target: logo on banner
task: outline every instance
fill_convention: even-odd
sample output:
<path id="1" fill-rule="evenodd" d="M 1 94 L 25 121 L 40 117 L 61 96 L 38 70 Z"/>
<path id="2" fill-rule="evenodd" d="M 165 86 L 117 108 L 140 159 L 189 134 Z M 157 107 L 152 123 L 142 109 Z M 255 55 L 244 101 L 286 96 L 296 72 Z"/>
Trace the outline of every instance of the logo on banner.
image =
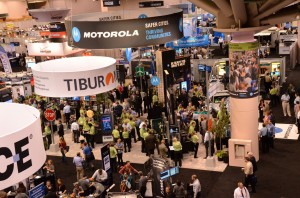
<path id="1" fill-rule="evenodd" d="M 75 42 L 79 42 L 81 38 L 81 34 L 79 29 L 77 27 L 73 27 L 72 30 L 72 37 Z"/>
<path id="2" fill-rule="evenodd" d="M 4 156 L 7 159 L 11 158 L 13 162 L 13 163 L 9 164 L 6 169 L 5 172 L 0 172 L 0 181 L 3 181 L 9 178 L 12 174 L 14 170 L 14 163 L 16 163 L 17 165 L 17 169 L 18 173 L 20 173 L 28 169 L 32 166 L 32 162 L 31 159 L 27 160 L 28 161 L 23 160 L 29 156 L 29 150 L 25 148 L 24 147 L 29 144 L 29 140 L 28 137 L 26 137 L 14 143 L 15 152 L 13 153 L 10 148 L 4 147 L 0 147 L 0 156 Z"/>
<path id="3" fill-rule="evenodd" d="M 179 23 L 179 29 L 181 33 L 183 30 L 183 18 L 180 18 Z"/>
<path id="4" fill-rule="evenodd" d="M 114 83 L 116 74 L 111 72 L 110 72 L 105 76 L 101 75 L 87 78 L 71 79 L 64 79 L 63 81 L 67 83 L 67 87 L 68 91 L 81 91 L 89 89 L 93 89 L 109 86 L 110 83 Z"/>
<path id="5" fill-rule="evenodd" d="M 158 86 L 160 84 L 160 80 L 159 77 L 155 76 L 154 75 L 151 79 L 151 84 L 154 86 Z"/>
<path id="6" fill-rule="evenodd" d="M 143 18 L 147 18 L 149 17 L 145 14 L 141 14 L 141 16 L 140 14 L 138 18 L 142 19 Z"/>

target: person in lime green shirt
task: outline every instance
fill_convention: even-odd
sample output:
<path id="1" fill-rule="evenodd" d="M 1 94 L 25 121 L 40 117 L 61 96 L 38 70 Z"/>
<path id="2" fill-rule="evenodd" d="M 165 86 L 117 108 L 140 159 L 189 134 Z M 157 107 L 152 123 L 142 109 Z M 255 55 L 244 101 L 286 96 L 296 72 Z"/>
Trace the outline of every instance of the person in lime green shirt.
<path id="1" fill-rule="evenodd" d="M 130 135 L 131 133 L 131 137 L 135 138 L 134 139 L 135 144 L 137 142 L 136 137 L 136 125 L 135 120 L 131 115 L 129 119 L 129 123 L 131 127 L 131 130 L 132 128 Z"/>
<path id="2" fill-rule="evenodd" d="M 128 147 L 128 152 L 130 152 L 131 146 L 131 141 L 129 137 L 130 137 L 130 136 L 129 132 L 127 128 L 123 128 L 124 132 L 123 130 L 122 135 L 124 142 L 124 150 L 125 154 L 127 151 L 126 147 Z"/>
<path id="3" fill-rule="evenodd" d="M 51 136 L 52 134 L 50 126 L 50 123 L 47 123 L 45 126 L 43 135 L 46 136 L 48 144 L 48 150 L 50 146 L 51 143 L 52 145 L 52 137 Z"/>
<path id="4" fill-rule="evenodd" d="M 88 145 L 89 147 L 90 145 L 90 136 L 89 131 L 90 133 L 90 127 L 88 123 L 88 120 L 86 120 L 83 126 L 83 135 L 85 138 Z"/>
<path id="5" fill-rule="evenodd" d="M 157 101 L 158 103 L 158 97 L 155 93 L 152 97 L 152 105 L 156 103 Z"/>
<path id="6" fill-rule="evenodd" d="M 117 151 L 115 147 L 114 148 L 114 143 L 111 143 L 109 148 L 110 150 L 110 164 L 113 172 L 117 172 L 117 167 L 116 163 Z"/>
<path id="7" fill-rule="evenodd" d="M 194 132 L 193 131 L 191 138 L 191 140 L 193 144 L 195 152 L 194 154 L 194 158 L 198 158 L 197 155 L 199 144 L 199 139 L 198 135 Z"/>
<path id="8" fill-rule="evenodd" d="M 188 135 L 189 135 L 190 138 L 195 130 L 196 123 L 193 119 L 190 123 Z"/>
<path id="9" fill-rule="evenodd" d="M 120 137 L 120 133 L 118 129 L 118 127 L 116 124 L 114 131 L 113 129 L 112 134 L 115 144 L 117 141 Z"/>
<path id="10" fill-rule="evenodd" d="M 148 132 L 147 131 L 147 130 L 146 126 L 147 128 L 146 124 L 143 124 L 142 127 L 139 132 L 140 132 L 141 141 L 142 145 L 141 143 L 141 149 L 142 153 L 145 153 L 146 152 L 145 147 L 144 133 Z"/>
<path id="11" fill-rule="evenodd" d="M 145 142 L 146 137 L 149 135 L 148 131 L 147 131 L 143 133 L 143 138 Z"/>
<path id="12" fill-rule="evenodd" d="M 175 166 L 177 166 L 177 165 L 179 161 L 179 165 L 181 168 L 182 164 L 182 143 L 181 145 L 180 140 L 179 142 L 175 136 L 173 139 L 173 143 L 174 155 Z"/>
<path id="13" fill-rule="evenodd" d="M 83 115 L 85 114 L 79 114 L 82 115 L 78 118 L 79 130 L 82 134 L 84 123 L 85 125 L 86 120 L 85 116 Z"/>
<path id="14" fill-rule="evenodd" d="M 90 143 L 92 148 L 96 147 L 94 145 L 95 128 L 94 123 L 93 122 L 89 122 L 90 129 L 89 133 L 90 137 Z"/>
<path id="15" fill-rule="evenodd" d="M 86 112 L 83 106 L 81 107 L 79 112 L 81 113 L 79 114 L 84 116 Z"/>

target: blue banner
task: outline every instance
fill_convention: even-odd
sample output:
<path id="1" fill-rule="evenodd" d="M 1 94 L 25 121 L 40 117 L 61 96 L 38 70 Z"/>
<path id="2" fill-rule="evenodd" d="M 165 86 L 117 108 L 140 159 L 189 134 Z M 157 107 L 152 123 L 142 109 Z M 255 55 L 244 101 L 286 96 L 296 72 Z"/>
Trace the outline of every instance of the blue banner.
<path id="1" fill-rule="evenodd" d="M 205 47 L 209 45 L 209 40 L 208 35 L 203 35 L 205 36 L 188 37 L 185 37 L 178 40 L 174 42 L 172 42 L 166 43 L 166 47 L 176 48 L 180 48 L 197 47 Z"/>

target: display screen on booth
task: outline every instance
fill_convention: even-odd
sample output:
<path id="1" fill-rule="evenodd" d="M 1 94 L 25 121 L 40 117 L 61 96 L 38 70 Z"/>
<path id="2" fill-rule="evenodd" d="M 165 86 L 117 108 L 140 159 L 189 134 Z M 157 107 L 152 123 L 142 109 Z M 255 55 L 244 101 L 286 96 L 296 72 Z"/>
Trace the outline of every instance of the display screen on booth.
<path id="1" fill-rule="evenodd" d="M 160 179 L 162 180 L 166 179 L 170 177 L 170 170 L 167 170 L 160 173 Z"/>
<path id="2" fill-rule="evenodd" d="M 179 173 L 179 167 L 177 166 L 170 169 L 170 176 L 173 176 Z"/>
<path id="3" fill-rule="evenodd" d="M 109 116 L 102 116 L 101 120 L 102 124 L 102 130 L 104 133 L 109 132 L 112 130 L 112 123 L 111 116 L 107 115 Z"/>

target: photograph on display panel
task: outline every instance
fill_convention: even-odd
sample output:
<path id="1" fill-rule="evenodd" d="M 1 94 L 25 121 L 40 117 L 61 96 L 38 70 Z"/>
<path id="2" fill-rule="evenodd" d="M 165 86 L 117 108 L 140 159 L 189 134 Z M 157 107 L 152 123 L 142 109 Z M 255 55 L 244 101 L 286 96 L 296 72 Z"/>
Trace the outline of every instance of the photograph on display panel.
<path id="1" fill-rule="evenodd" d="M 229 46 L 230 73 L 230 82 L 229 89 L 231 97 L 238 98 L 249 98 L 254 97 L 258 95 L 258 74 L 259 70 L 258 65 L 258 42 L 252 42 L 250 43 L 230 43 Z"/>

